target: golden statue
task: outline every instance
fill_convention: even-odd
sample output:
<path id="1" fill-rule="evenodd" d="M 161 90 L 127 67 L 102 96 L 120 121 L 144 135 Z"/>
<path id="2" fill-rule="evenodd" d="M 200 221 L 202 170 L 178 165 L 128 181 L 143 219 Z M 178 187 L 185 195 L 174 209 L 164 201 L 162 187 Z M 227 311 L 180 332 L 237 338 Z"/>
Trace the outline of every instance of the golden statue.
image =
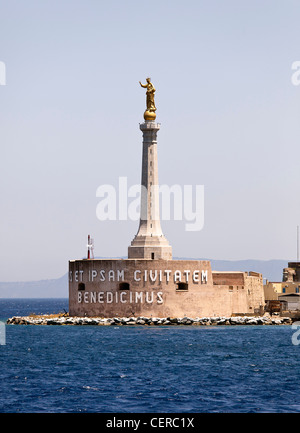
<path id="1" fill-rule="evenodd" d="M 146 78 L 146 82 L 147 82 L 145 85 L 140 82 L 141 87 L 146 88 L 147 88 L 146 97 L 146 106 L 147 106 L 146 110 L 144 114 L 144 119 L 147 120 L 155 120 L 156 116 L 155 112 L 156 108 L 154 98 L 155 89 L 152 83 L 151 82 L 151 78 Z"/>

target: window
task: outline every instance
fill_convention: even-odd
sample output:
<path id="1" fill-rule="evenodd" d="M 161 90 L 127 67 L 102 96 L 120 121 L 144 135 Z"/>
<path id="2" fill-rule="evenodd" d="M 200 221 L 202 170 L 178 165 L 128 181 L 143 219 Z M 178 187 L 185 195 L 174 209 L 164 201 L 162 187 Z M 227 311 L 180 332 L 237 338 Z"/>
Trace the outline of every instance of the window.
<path id="1" fill-rule="evenodd" d="M 286 288 L 284 286 L 282 289 L 282 293 L 286 293 Z"/>
<path id="2" fill-rule="evenodd" d="M 122 290 L 130 290 L 130 284 L 126 282 L 123 282 L 119 284 L 119 289 Z"/>
<path id="3" fill-rule="evenodd" d="M 299 293 L 299 287 L 296 287 L 295 291 L 296 289 L 296 293 Z"/>
<path id="4" fill-rule="evenodd" d="M 78 290 L 85 290 L 85 284 L 83 283 L 79 283 L 78 286 Z"/>
<path id="5" fill-rule="evenodd" d="M 186 283 L 180 282 L 176 284 L 178 285 L 177 286 L 176 291 L 188 291 L 188 284 Z"/>
<path id="6" fill-rule="evenodd" d="M 152 251 L 151 256 L 152 261 L 153 260 L 155 256 L 155 255 Z M 152 237 L 152 234 L 151 235 Z"/>

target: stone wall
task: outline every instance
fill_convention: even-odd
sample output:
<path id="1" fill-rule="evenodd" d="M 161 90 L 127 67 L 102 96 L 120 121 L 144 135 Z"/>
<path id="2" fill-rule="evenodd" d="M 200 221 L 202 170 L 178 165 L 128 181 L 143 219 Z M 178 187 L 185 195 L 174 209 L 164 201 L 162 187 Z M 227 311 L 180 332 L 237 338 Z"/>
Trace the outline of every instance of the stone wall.
<path id="1" fill-rule="evenodd" d="M 45 315 L 37 317 L 27 316 L 15 316 L 7 320 L 7 325 L 88 325 L 93 326 L 97 325 L 104 326 L 130 326 L 134 325 L 157 326 L 165 325 L 166 326 L 187 326 L 191 325 L 206 326 L 231 325 L 291 325 L 293 321 L 290 317 L 276 317 L 264 316 L 258 317 L 248 316 L 226 317 L 214 317 L 192 318 L 187 317 L 181 318 L 177 318 L 171 317 L 165 318 L 129 317 L 116 317 L 110 318 L 88 317 L 50 317 Z"/>

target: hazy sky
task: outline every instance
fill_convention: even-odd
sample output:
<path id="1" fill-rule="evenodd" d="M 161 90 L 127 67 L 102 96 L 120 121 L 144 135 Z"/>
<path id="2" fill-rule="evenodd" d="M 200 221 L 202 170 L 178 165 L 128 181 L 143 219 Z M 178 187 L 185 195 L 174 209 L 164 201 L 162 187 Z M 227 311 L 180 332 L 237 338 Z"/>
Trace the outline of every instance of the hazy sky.
<path id="1" fill-rule="evenodd" d="M 114 257 L 127 256 L 127 248 L 139 228 L 136 221 L 99 221 L 96 216 L 96 189 L 103 184 L 118 185 L 119 177 L 128 177 L 128 185 L 139 184 L 141 174 L 142 135 L 139 129 L 145 107 L 145 91 L 138 84 L 149 75 L 156 88 L 157 121 L 162 124 L 158 136 L 159 178 L 161 184 L 205 185 L 205 221 L 202 231 L 190 232 L 185 230 L 186 221 L 162 221 L 162 228 L 173 248 L 173 256 L 218 259 L 279 259 L 294 260 L 296 255 L 296 227 L 300 222 L 300 150 L 300 87 L 291 84 L 292 63 L 300 59 L 300 0 L 190 0 L 116 1 L 86 0 L 0 0 L 0 60 L 6 64 L 6 86 L 0 86 L 1 203 L 0 228 L 0 281 L 34 280 L 59 277 L 67 271 L 68 260 L 81 258 L 86 255 L 87 234 L 94 236 L 96 256 Z"/>

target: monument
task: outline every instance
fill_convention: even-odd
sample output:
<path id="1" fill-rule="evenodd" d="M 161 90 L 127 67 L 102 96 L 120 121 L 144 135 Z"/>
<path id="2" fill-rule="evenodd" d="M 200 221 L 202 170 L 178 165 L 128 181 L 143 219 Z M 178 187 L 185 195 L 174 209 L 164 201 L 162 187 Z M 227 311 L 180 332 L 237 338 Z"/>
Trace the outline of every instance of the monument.
<path id="1" fill-rule="evenodd" d="M 128 258 L 159 259 L 172 260 L 172 249 L 162 232 L 160 221 L 159 206 L 159 193 L 158 170 L 157 147 L 157 133 L 160 129 L 160 125 L 154 122 L 156 116 L 155 112 L 156 108 L 154 100 L 154 96 L 155 88 L 148 77 L 146 86 L 140 83 L 140 85 L 147 88 L 146 110 L 144 114 L 145 123 L 140 124 L 140 128 L 143 133 L 142 173 L 141 180 L 141 193 L 140 222 L 138 231 L 134 239 L 128 249 Z"/>
<path id="2" fill-rule="evenodd" d="M 128 259 L 97 259 L 91 258 L 69 261 L 69 316 L 106 317 L 130 317 L 134 316 L 157 317 L 188 317 L 230 316 L 234 314 L 251 314 L 260 313 L 264 302 L 262 275 L 254 272 L 212 272 L 209 260 L 173 260 L 171 247 L 162 232 L 159 213 L 159 206 L 157 144 L 157 133 L 161 127 L 156 121 L 155 88 L 148 77 L 145 84 L 139 83 L 146 90 L 146 109 L 144 113 L 144 121 L 140 126 L 143 136 L 140 221 L 137 233 L 128 249 Z"/>

